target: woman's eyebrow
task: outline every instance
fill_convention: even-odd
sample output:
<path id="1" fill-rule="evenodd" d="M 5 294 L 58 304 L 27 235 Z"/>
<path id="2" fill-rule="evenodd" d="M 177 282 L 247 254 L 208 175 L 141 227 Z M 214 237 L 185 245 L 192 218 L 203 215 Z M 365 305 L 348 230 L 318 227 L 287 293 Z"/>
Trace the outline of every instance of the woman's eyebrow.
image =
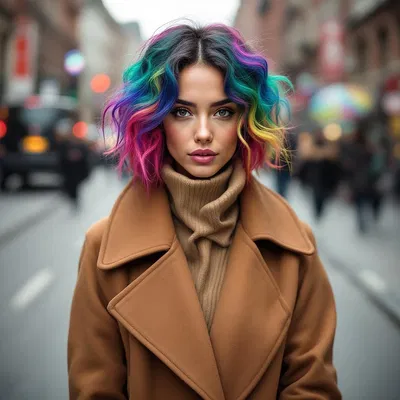
<path id="1" fill-rule="evenodd" d="M 232 102 L 233 101 L 228 98 L 212 103 L 211 106 L 214 107 L 224 105 Z M 182 99 L 177 99 L 176 102 L 176 104 L 180 104 L 193 107 L 197 107 L 197 104 L 192 102 L 187 101 Z"/>

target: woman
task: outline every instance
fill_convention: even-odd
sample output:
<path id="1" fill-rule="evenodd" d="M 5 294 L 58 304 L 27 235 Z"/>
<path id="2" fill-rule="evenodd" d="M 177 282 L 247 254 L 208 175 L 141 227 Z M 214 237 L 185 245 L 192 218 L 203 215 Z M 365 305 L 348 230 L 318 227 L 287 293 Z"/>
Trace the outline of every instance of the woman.
<path id="1" fill-rule="evenodd" d="M 89 148 L 83 139 L 77 137 L 72 133 L 74 122 L 72 119 L 61 119 L 56 127 L 56 137 L 58 142 L 57 151 L 58 149 L 60 171 L 63 178 L 63 190 L 68 199 L 71 201 L 75 211 L 79 210 L 80 200 L 80 187 L 90 174 L 90 161 Z"/>
<path id="2" fill-rule="evenodd" d="M 250 173 L 264 164 L 266 151 L 282 151 L 282 127 L 277 124 L 281 90 L 278 85 L 286 79 L 268 74 L 267 62 L 248 48 L 236 31 L 223 25 L 213 25 L 202 28 L 181 25 L 168 29 L 150 40 L 141 59 L 125 72 L 122 92 L 107 106 L 118 131 L 117 149 L 122 167 L 128 162 L 135 177 L 118 199 L 110 216 L 89 228 L 80 260 L 79 274 L 72 305 L 68 354 L 70 399 L 256 399 L 341 399 L 331 358 L 336 321 L 334 300 L 329 282 L 315 249 L 315 242 L 309 228 L 299 220 L 284 200 L 257 182 Z"/>

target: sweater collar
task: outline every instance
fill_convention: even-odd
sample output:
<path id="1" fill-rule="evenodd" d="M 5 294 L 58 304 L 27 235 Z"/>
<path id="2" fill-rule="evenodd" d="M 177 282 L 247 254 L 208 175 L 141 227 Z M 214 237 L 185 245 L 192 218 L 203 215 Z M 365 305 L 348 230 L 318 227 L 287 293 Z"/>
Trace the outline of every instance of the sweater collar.
<path id="1" fill-rule="evenodd" d="M 171 210 L 176 222 L 185 225 L 192 233 L 189 242 L 194 243 L 200 238 L 207 238 L 223 247 L 228 247 L 231 241 L 232 234 L 237 223 L 239 208 L 237 199 L 245 185 L 246 177 L 242 164 L 239 162 L 229 166 L 220 173 L 208 179 L 191 179 L 177 172 L 169 165 L 165 165 L 162 172 L 162 176 L 168 192 L 171 204 Z"/>
<path id="2" fill-rule="evenodd" d="M 155 188 L 147 195 L 145 188 L 138 180 L 130 182 L 118 198 L 108 219 L 106 229 L 102 239 L 98 261 L 99 268 L 106 269 L 111 269 L 132 260 L 154 253 L 169 250 L 176 236 L 167 191 L 164 187 Z M 244 229 L 253 241 L 266 240 L 274 243 L 278 246 L 293 252 L 310 256 L 315 250 L 314 246 L 306 232 L 304 225 L 298 218 L 286 201 L 252 177 L 242 191 L 239 198 L 240 208 L 240 221 Z"/>

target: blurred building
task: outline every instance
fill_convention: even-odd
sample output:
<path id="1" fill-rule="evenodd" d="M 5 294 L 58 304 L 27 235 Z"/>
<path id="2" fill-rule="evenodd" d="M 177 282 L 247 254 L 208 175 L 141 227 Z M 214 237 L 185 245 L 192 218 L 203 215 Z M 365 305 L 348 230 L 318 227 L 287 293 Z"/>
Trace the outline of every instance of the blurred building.
<path id="1" fill-rule="evenodd" d="M 306 72 L 312 74 L 321 83 L 329 83 L 337 81 L 343 81 L 352 65 L 351 57 L 346 53 L 346 21 L 350 0 L 287 0 L 284 40 L 284 55 L 282 59 L 282 69 L 295 79 L 299 74 Z"/>
<path id="2" fill-rule="evenodd" d="M 1 79 L 0 94 L 2 100 L 9 101 L 22 99 L 28 95 L 40 92 L 42 85 L 47 86 L 51 85 L 59 92 L 63 94 L 74 91 L 77 82 L 64 70 L 64 57 L 67 52 L 78 47 L 77 28 L 77 22 L 81 6 L 83 0 L 45 0 L 41 1 L 29 0 L 0 0 L 0 75 Z"/>
<path id="3" fill-rule="evenodd" d="M 347 50 L 352 59 L 351 71 L 349 71 L 349 79 L 366 85 L 373 90 L 377 90 L 391 75 L 400 74 L 400 2 L 397 0 L 353 0 L 349 2 L 348 13 L 346 21 L 347 33 Z"/>
<path id="4" fill-rule="evenodd" d="M 279 70 L 282 59 L 284 44 L 283 42 L 285 13 L 287 0 L 241 0 L 234 22 L 234 26 L 242 33 L 244 37 L 252 46 L 263 54 L 268 59 L 270 70 L 274 71 Z"/>
<path id="5" fill-rule="evenodd" d="M 317 0 L 287 0 L 287 3 L 284 22 L 284 42 L 282 58 L 282 66 L 289 75 L 295 76 L 306 68 L 310 73 L 317 74 L 316 57 L 318 42 L 318 13 L 309 11 L 316 5 Z"/>
<path id="6" fill-rule="evenodd" d="M 122 73 L 127 64 L 127 57 L 133 56 L 141 40 L 139 26 L 135 23 L 123 26 L 115 21 L 106 8 L 101 0 L 86 0 L 82 10 L 79 26 L 81 48 L 85 62 L 85 67 L 79 78 L 79 94 L 81 110 L 81 118 L 88 123 L 97 123 L 100 118 L 102 107 L 107 97 L 121 82 Z"/>
<path id="7" fill-rule="evenodd" d="M 4 89 L 6 73 L 7 44 L 10 38 L 12 30 L 12 25 L 14 14 L 12 3 L 15 3 L 11 0 L 0 0 L 0 101 L 2 100 Z"/>
<path id="8" fill-rule="evenodd" d="M 276 69 L 283 71 L 295 80 L 300 73 L 305 72 L 313 74 L 321 83 L 348 80 L 363 84 L 374 90 L 388 77 L 400 71 L 400 2 L 396 0 L 286 0 L 282 1 L 262 0 L 242 0 L 234 25 L 243 33 L 246 39 L 260 48 L 275 63 Z M 334 35 L 337 36 L 336 44 Z"/>

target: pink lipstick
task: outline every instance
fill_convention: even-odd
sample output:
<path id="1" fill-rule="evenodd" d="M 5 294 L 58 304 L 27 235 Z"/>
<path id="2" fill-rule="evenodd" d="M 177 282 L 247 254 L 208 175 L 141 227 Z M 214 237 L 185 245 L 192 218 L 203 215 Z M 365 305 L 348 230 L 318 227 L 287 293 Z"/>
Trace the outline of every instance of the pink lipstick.
<path id="1" fill-rule="evenodd" d="M 218 153 L 216 153 L 209 149 L 198 149 L 189 154 L 194 162 L 201 164 L 208 164 L 212 162 L 215 158 L 217 154 Z"/>

